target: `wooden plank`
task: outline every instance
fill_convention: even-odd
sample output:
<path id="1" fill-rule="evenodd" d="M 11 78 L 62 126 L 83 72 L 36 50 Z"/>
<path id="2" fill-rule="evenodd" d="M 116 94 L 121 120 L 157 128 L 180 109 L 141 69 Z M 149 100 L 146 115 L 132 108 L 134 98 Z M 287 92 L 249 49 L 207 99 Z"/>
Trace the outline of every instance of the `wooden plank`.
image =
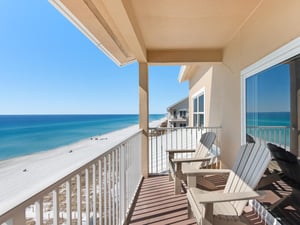
<path id="1" fill-rule="evenodd" d="M 170 149 L 165 151 L 168 153 L 193 153 L 197 150 L 195 149 Z"/>
<path id="2" fill-rule="evenodd" d="M 211 157 L 207 157 L 203 158 L 181 158 L 173 159 L 172 162 L 177 163 L 181 163 L 196 162 L 207 162 L 211 160 Z"/>
<path id="3" fill-rule="evenodd" d="M 202 176 L 216 174 L 221 174 L 229 173 L 233 172 L 229 169 L 201 169 L 201 170 L 189 168 L 183 168 L 183 174 L 190 175 L 197 175 Z"/>
<path id="4" fill-rule="evenodd" d="M 257 192 L 253 191 L 243 192 L 225 193 L 221 192 L 204 192 L 197 188 L 189 188 L 189 193 L 190 191 L 198 203 L 211 203 L 224 202 L 242 200 L 247 200 L 256 198 L 260 197 L 263 192 Z"/>

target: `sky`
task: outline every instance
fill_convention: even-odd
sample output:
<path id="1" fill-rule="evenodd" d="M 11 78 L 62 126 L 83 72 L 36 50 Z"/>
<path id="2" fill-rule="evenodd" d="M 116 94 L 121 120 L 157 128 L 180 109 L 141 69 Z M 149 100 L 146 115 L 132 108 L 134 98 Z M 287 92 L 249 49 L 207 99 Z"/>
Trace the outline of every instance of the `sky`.
<path id="1" fill-rule="evenodd" d="M 30 0 L 26 1 L 6 0 L 0 0 L 0 114 L 138 114 L 139 110 L 138 77 L 138 64 L 134 63 L 120 68 L 105 55 L 86 37 L 59 12 L 46 0 Z M 178 77 L 180 66 L 149 66 L 149 110 L 151 114 L 166 113 L 166 108 L 184 98 L 188 95 L 188 82 L 178 83 Z"/>
<path id="2" fill-rule="evenodd" d="M 290 112 L 290 73 L 288 64 L 279 64 L 259 73 L 256 75 L 251 77 L 246 80 L 247 98 L 246 96 L 247 106 L 247 112 Z"/>

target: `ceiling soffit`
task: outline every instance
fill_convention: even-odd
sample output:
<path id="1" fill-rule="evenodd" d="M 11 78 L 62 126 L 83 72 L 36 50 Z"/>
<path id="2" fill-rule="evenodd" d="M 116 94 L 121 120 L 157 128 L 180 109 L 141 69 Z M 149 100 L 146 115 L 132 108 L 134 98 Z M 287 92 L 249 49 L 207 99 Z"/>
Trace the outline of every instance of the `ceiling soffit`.
<path id="1" fill-rule="evenodd" d="M 64 14 L 88 37 L 102 50 L 117 63 L 121 65 L 134 61 L 153 63 L 171 63 L 181 64 L 199 62 L 218 62 L 222 61 L 222 50 L 238 31 L 259 4 L 261 0 L 242 1 L 243 0 L 224 0 L 220 1 L 204 0 L 128 0 L 49 0 Z"/>
<path id="2" fill-rule="evenodd" d="M 195 49 L 224 48 L 256 8 L 261 0 L 253 0 L 249 1 L 237 0 L 221 0 L 217 1 L 211 0 L 150 0 L 129 0 L 133 9 L 137 23 L 141 32 L 147 49 Z"/>

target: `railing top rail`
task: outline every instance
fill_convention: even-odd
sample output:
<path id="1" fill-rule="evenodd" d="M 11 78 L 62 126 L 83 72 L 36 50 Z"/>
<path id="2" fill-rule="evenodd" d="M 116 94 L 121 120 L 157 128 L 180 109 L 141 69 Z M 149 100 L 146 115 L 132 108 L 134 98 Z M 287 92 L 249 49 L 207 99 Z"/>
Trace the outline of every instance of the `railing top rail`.
<path id="1" fill-rule="evenodd" d="M 173 129 L 171 130 L 178 129 L 220 129 L 223 127 L 219 126 L 213 126 L 209 127 L 211 126 L 205 127 L 192 127 L 188 126 L 186 127 L 149 127 L 149 129 L 165 129 L 163 130 L 168 129 Z"/>
<path id="2" fill-rule="evenodd" d="M 289 126 L 248 126 L 245 128 L 249 128 L 253 129 L 256 128 L 254 129 L 265 128 L 292 128 Z"/>

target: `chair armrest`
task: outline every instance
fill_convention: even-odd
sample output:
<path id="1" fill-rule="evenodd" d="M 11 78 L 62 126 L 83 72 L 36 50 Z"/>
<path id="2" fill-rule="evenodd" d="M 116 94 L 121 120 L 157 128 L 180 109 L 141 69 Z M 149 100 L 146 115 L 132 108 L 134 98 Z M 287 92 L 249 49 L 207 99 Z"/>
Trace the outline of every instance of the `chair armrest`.
<path id="1" fill-rule="evenodd" d="M 207 157 L 205 158 L 182 158 L 172 159 L 172 162 L 174 163 L 178 163 L 193 162 L 198 162 L 209 161 L 213 158 L 211 157 Z"/>
<path id="2" fill-rule="evenodd" d="M 193 149 L 169 149 L 171 150 L 166 150 L 166 152 L 171 153 L 193 153 L 197 150 Z"/>
<path id="3" fill-rule="evenodd" d="M 195 200 L 196 201 L 200 203 L 212 203 L 223 202 L 234 201 L 247 200 L 254 199 L 260 197 L 265 194 L 265 193 L 261 191 L 259 192 L 254 191 L 240 192 L 227 193 L 213 192 L 202 193 L 199 189 L 195 188 L 190 188 L 189 190 L 192 194 Z"/>
<path id="4" fill-rule="evenodd" d="M 222 174 L 229 173 L 232 171 L 229 169 L 200 169 L 188 168 L 184 168 L 182 171 L 182 173 L 187 175 L 188 176 L 195 176 L 197 175 L 202 176 L 214 174 Z"/>

